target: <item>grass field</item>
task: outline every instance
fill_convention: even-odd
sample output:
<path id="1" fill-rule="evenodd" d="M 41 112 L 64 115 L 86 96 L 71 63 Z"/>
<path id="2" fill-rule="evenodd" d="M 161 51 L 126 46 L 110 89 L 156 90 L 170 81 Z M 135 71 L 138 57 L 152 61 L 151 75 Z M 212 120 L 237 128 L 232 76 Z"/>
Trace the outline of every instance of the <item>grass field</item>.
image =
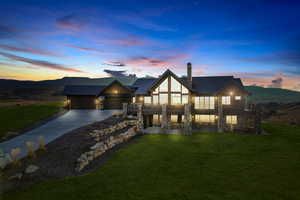
<path id="1" fill-rule="evenodd" d="M 280 125 L 264 125 L 265 130 L 272 134 L 266 135 L 208 134 L 195 134 L 191 136 L 167 135 L 144 135 L 135 143 L 119 151 L 100 168 L 84 176 L 66 178 L 62 180 L 50 181 L 35 185 L 25 190 L 4 195 L 4 200 L 23 199 L 39 200 L 68 199 L 99 199 L 103 200 L 114 199 L 147 199 L 151 200 L 166 199 L 226 199 L 230 200 L 239 199 L 245 200 L 251 199 L 255 200 L 266 199 L 273 200 L 282 199 L 291 200 L 300 198 L 300 128 Z"/>
<path id="2" fill-rule="evenodd" d="M 14 136 L 15 135 L 7 135 L 8 132 L 16 132 L 32 125 L 36 122 L 40 120 L 44 119 L 58 112 L 63 103 L 59 102 L 41 102 L 39 103 L 32 104 L 16 105 L 0 106 L 0 123 L 1 121 L 0 130 L 0 141 L 2 141 Z"/>

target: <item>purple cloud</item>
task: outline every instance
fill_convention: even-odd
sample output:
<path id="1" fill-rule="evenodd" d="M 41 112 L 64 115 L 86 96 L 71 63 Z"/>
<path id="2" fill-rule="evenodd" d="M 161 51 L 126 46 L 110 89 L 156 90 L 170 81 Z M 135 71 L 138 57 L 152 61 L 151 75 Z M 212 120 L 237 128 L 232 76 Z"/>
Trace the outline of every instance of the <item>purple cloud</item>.
<path id="1" fill-rule="evenodd" d="M 62 56 L 61 56 L 52 52 L 46 51 L 45 50 L 33 49 L 17 47 L 6 45 L 4 45 L 0 44 L 0 48 L 5 50 L 17 52 L 22 52 L 35 54 L 47 56 L 60 57 L 64 57 Z"/>
<path id="2" fill-rule="evenodd" d="M 43 68 L 53 69 L 56 70 L 70 72 L 74 72 L 83 73 L 83 71 L 73 68 L 72 68 L 59 64 L 46 61 L 31 59 L 14 55 L 12 54 L 1 52 L 0 51 L 0 55 L 15 61 L 25 62 L 26 63 Z"/>

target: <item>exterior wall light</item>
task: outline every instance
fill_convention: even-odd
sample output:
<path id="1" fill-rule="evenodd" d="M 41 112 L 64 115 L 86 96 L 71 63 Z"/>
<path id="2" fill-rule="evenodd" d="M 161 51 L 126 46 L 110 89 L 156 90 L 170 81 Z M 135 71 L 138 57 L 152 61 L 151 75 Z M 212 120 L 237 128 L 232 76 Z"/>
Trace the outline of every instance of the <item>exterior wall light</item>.
<path id="1" fill-rule="evenodd" d="M 229 94 L 232 96 L 234 93 L 231 91 Z"/>
<path id="2" fill-rule="evenodd" d="M 114 90 L 114 93 L 117 94 L 119 93 L 118 90 Z"/>

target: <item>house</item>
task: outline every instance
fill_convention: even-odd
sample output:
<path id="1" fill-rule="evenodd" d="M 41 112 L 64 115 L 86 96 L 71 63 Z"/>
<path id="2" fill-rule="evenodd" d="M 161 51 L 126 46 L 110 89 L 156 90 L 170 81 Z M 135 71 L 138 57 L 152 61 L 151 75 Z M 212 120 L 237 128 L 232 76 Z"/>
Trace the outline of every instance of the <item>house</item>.
<path id="1" fill-rule="evenodd" d="M 250 109 L 246 98 L 250 95 L 245 89 L 240 79 L 232 76 L 206 76 L 192 77 L 192 66 L 189 62 L 187 65 L 187 77 L 179 77 L 170 70 L 165 71 L 159 78 L 139 78 L 130 86 L 123 86 L 120 82 L 116 81 L 107 86 L 66 86 L 65 93 L 70 101 L 71 108 L 97 108 L 97 99 L 102 99 L 104 109 L 119 109 L 123 107 L 128 114 L 139 116 L 143 127 L 158 126 L 165 128 L 175 127 L 180 128 L 186 127 L 195 128 L 204 128 L 202 127 L 214 128 L 220 132 L 224 130 L 242 130 L 259 129 L 260 120 L 255 109 Z"/>
<path id="2" fill-rule="evenodd" d="M 67 98 L 67 101 L 70 109 L 101 109 L 99 108 L 108 109 L 121 109 L 123 103 L 130 103 L 132 96 L 132 90 L 129 86 L 125 86 L 121 84 L 117 79 L 108 85 L 69 85 L 65 86 L 63 93 Z"/>

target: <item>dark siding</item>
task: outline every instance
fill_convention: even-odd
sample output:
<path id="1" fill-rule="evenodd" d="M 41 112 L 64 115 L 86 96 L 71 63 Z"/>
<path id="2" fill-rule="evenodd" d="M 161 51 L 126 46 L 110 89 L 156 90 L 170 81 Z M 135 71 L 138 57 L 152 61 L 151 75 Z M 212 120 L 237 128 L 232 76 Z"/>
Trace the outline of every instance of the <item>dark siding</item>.
<path id="1" fill-rule="evenodd" d="M 120 95 L 109 95 L 105 96 L 105 98 L 103 102 L 103 108 L 106 109 L 122 109 L 123 105 L 123 103 L 129 103 L 130 101 L 130 96 L 126 95 L 118 94 Z"/>
<path id="2" fill-rule="evenodd" d="M 68 98 L 71 102 L 70 103 L 70 108 L 73 109 L 96 109 L 95 98 L 97 97 L 93 96 L 68 96 Z"/>
<path id="3" fill-rule="evenodd" d="M 126 88 L 118 83 L 114 83 L 116 84 L 113 84 L 102 92 L 101 96 L 104 96 L 103 107 L 105 109 L 122 109 L 123 105 L 123 103 L 129 103 L 131 99 L 131 91 L 130 91 Z"/>

